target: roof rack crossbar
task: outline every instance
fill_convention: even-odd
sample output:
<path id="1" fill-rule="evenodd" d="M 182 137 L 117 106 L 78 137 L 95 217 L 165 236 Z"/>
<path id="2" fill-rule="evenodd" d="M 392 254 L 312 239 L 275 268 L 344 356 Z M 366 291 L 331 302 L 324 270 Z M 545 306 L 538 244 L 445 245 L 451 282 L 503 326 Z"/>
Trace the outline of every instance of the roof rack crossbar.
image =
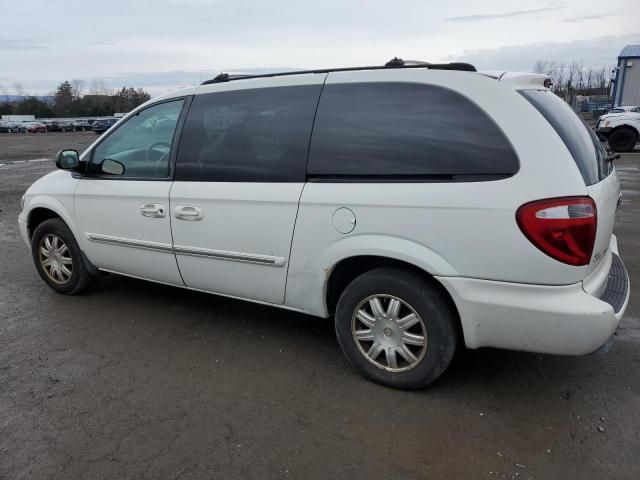
<path id="1" fill-rule="evenodd" d="M 456 62 L 450 63 L 432 64 L 427 62 L 403 60 L 396 57 L 382 66 L 378 65 L 374 66 L 347 67 L 320 69 L 304 70 L 285 72 L 278 72 L 262 74 L 233 74 L 221 73 L 212 79 L 203 82 L 202 85 L 206 85 L 244 79 L 263 78 L 307 74 L 319 74 L 335 72 L 357 71 L 362 70 L 383 70 L 393 68 L 411 69 L 412 68 L 423 68 L 437 70 L 450 70 L 476 72 L 476 68 L 472 65 L 468 63 Z"/>

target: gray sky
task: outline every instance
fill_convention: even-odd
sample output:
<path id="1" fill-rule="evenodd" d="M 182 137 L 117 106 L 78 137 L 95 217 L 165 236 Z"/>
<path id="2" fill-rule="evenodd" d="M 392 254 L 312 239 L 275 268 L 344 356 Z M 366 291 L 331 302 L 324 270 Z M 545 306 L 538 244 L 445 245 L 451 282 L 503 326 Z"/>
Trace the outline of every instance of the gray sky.
<path id="1" fill-rule="evenodd" d="M 28 93 L 47 94 L 62 80 L 103 78 L 110 87 L 129 85 L 146 88 L 153 94 L 177 87 L 195 84 L 220 71 L 245 71 L 253 69 L 304 68 L 380 64 L 395 56 L 434 62 L 460 60 L 468 61 L 483 69 L 530 70 L 537 59 L 564 61 L 581 60 L 587 65 L 601 66 L 613 64 L 621 48 L 627 43 L 640 43 L 640 9 L 636 0 L 562 0 L 535 2 L 496 0 L 278 0 L 74 0 L 2 0 L 0 38 L 0 93 L 14 94 L 14 82 L 21 81 Z"/>

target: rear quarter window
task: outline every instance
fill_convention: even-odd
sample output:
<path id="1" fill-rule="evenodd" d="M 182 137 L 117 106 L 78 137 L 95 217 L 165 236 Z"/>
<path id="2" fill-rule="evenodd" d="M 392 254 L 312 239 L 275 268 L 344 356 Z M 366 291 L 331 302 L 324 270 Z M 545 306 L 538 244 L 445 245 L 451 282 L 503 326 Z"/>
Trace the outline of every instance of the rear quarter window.
<path id="1" fill-rule="evenodd" d="M 354 83 L 325 85 L 319 104 L 314 126 L 309 157 L 308 172 L 309 178 L 359 177 L 386 179 L 429 180 L 482 180 L 509 177 L 520 169 L 517 155 L 504 134 L 487 114 L 467 98 L 449 89 L 432 85 L 409 83 L 382 83 Z"/>
<path id="2" fill-rule="evenodd" d="M 533 105 L 553 127 L 568 149 L 577 165 L 586 185 L 591 185 L 597 183 L 607 177 L 610 172 L 610 168 L 606 152 L 594 132 L 575 113 L 563 100 L 553 93 L 547 90 L 521 90 L 519 93 Z"/>

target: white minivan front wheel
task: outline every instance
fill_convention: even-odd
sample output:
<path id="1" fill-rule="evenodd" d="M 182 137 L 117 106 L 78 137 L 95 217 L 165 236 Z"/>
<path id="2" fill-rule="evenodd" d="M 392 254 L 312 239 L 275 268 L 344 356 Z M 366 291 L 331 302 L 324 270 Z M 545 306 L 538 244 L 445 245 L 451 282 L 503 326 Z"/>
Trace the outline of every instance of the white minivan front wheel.
<path id="1" fill-rule="evenodd" d="M 71 294 L 79 293 L 87 288 L 93 278 L 86 265 L 80 249 L 73 234 L 63 220 L 59 218 L 51 218 L 38 225 L 32 236 L 32 255 L 37 271 L 46 284 L 58 293 Z"/>

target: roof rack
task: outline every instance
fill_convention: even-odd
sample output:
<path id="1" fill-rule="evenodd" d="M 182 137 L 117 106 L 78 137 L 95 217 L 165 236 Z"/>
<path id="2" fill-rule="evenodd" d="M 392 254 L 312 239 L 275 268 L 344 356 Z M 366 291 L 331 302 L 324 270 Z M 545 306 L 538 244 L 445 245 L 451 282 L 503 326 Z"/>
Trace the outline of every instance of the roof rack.
<path id="1" fill-rule="evenodd" d="M 350 67 L 319 69 L 294 71 L 286 72 L 279 72 L 263 74 L 233 74 L 221 73 L 212 79 L 203 82 L 202 85 L 212 84 L 244 79 L 260 78 L 307 74 L 316 74 L 347 71 L 370 70 L 381 70 L 395 68 L 424 68 L 438 70 L 452 70 L 473 72 L 477 72 L 476 67 L 468 63 L 457 62 L 436 64 L 421 61 L 409 60 L 405 60 L 395 57 L 383 65 L 372 66 Z"/>

